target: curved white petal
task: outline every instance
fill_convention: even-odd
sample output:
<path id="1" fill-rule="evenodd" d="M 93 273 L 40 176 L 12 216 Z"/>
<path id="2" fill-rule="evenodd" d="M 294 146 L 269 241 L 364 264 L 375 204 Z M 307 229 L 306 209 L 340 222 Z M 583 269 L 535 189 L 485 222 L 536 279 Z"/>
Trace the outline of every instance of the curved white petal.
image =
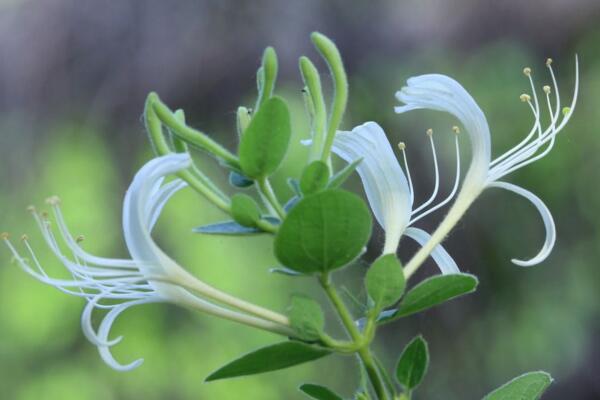
<path id="1" fill-rule="evenodd" d="M 542 218 L 546 233 L 544 245 L 536 256 L 528 260 L 511 259 L 514 264 L 525 267 L 532 266 L 540 263 L 546 259 L 552 250 L 556 240 L 556 231 L 553 218 L 549 210 L 542 200 L 532 193 L 525 189 L 513 184 L 505 182 L 493 182 L 488 185 L 490 187 L 495 187 L 508 190 L 522 196 L 531 202 L 536 207 Z"/>
<path id="2" fill-rule="evenodd" d="M 112 325 L 118 316 L 127 309 L 133 306 L 144 304 L 165 301 L 159 298 L 147 298 L 120 304 L 107 313 L 98 330 L 97 338 L 100 343 L 115 343 L 119 341 L 121 337 L 118 338 L 111 341 L 108 338 Z M 99 354 L 106 364 L 118 371 L 128 371 L 136 368 L 143 363 L 143 359 L 139 359 L 134 361 L 129 364 L 123 365 L 116 361 L 110 351 L 110 346 L 98 345 Z"/>
<path id="3" fill-rule="evenodd" d="M 160 190 L 156 190 L 156 182 L 166 176 L 187 168 L 191 165 L 191 159 L 188 153 L 177 153 L 156 158 L 148 162 L 138 171 L 126 193 L 123 209 L 123 227 L 126 244 L 131 256 L 140 266 L 140 271 L 147 275 L 169 276 L 173 278 L 181 277 L 188 278 L 187 273 L 173 260 L 159 248 L 153 240 L 150 233 L 151 223 L 155 220 L 154 211 L 165 203 Z M 184 290 L 169 284 L 151 282 L 152 286 L 164 297 L 175 301 L 191 295 Z M 173 194 L 179 186 L 175 184 L 167 189 L 165 194 Z"/>
<path id="4" fill-rule="evenodd" d="M 396 93 L 397 99 L 406 105 L 394 108 L 397 113 L 418 109 L 428 109 L 447 112 L 459 119 L 469 134 L 472 147 L 472 161 L 464 182 L 462 191 L 473 192 L 474 196 L 483 189 L 488 172 L 491 154 L 490 133 L 487 121 L 483 112 L 468 92 L 456 81 L 448 76 L 437 74 L 427 74 L 408 79 L 406 86 Z"/>
<path id="5" fill-rule="evenodd" d="M 350 132 L 338 132 L 335 137 L 332 150 L 339 156 L 349 163 L 361 158 L 364 160 L 358 165 L 357 170 L 364 186 L 369 203 L 377 220 L 386 232 L 386 241 L 384 253 L 395 252 L 402 234 L 409 222 L 412 205 L 408 181 L 398 162 L 387 137 L 382 128 L 376 122 L 368 122 L 355 128 Z"/>
<path id="6" fill-rule="evenodd" d="M 438 266 L 442 274 L 452 274 L 461 273 L 456 263 L 446 250 L 444 249 L 442 245 L 437 245 L 430 254 Z M 413 239 L 422 246 L 430 240 L 431 236 L 426 232 L 418 228 L 410 227 L 403 234 Z"/>

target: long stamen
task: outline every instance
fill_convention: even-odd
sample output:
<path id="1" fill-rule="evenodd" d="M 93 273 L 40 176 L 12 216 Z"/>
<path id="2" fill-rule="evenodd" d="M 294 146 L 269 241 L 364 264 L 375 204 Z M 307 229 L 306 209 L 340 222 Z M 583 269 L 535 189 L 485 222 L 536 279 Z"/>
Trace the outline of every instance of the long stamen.
<path id="1" fill-rule="evenodd" d="M 80 258 L 88 263 L 103 266 L 108 266 L 116 268 L 125 268 L 136 269 L 140 267 L 135 261 L 124 259 L 111 259 L 94 256 L 84 251 L 74 239 L 68 229 L 63 215 L 60 209 L 60 200 L 57 196 L 53 196 L 46 201 L 52 206 L 52 207 L 58 227 L 62 237 L 72 252 L 76 254 Z"/>
<path id="2" fill-rule="evenodd" d="M 439 172 L 438 163 L 435 146 L 433 138 L 433 129 L 429 129 L 425 132 L 429 138 L 433 159 L 435 176 L 435 180 L 434 189 L 431 195 L 428 200 L 412 211 L 415 214 L 422 210 L 431 204 L 435 199 L 437 195 L 439 188 Z"/>
<path id="3" fill-rule="evenodd" d="M 549 86 L 544 86 L 544 91 L 547 96 L 547 101 L 551 118 L 550 124 L 541 135 L 539 139 L 530 143 L 501 164 L 494 167 L 490 174 L 490 181 L 496 180 L 514 171 L 540 159 L 546 155 L 552 149 L 556 135 L 562 130 L 570 118 L 577 99 L 579 82 L 578 61 L 576 57 L 575 87 L 571 107 L 566 108 L 567 111 L 558 125 L 557 124 L 560 112 L 560 97 L 557 82 L 551 65 L 553 60 L 549 59 L 545 62 L 550 71 L 554 88 L 556 99 L 556 104 L 553 112 L 549 98 L 551 90 Z M 550 142 L 547 148 L 540 153 L 535 155 L 538 150 L 547 142 Z"/>
<path id="4" fill-rule="evenodd" d="M 408 165 L 406 151 L 406 144 L 403 142 L 399 142 L 398 145 L 399 150 L 402 152 L 405 169 L 408 182 L 411 201 L 411 205 L 414 200 L 414 192 L 410 171 Z"/>
<path id="5" fill-rule="evenodd" d="M 452 129 L 455 134 L 455 145 L 456 167 L 455 179 L 453 187 L 450 193 L 446 198 L 436 205 L 425 211 L 419 215 L 415 215 L 408 225 L 411 225 L 415 223 L 422 218 L 431 213 L 437 210 L 447 204 L 457 193 L 460 181 L 460 150 L 458 134 L 460 133 L 460 129 L 455 125 Z"/>

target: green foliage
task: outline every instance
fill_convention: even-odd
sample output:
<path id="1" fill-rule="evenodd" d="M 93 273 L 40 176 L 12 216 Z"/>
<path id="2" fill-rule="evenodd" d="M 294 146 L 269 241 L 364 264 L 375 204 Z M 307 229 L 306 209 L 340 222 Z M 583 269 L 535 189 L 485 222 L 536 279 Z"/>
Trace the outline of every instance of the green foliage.
<path id="1" fill-rule="evenodd" d="M 329 389 L 323 386 L 315 384 L 304 384 L 299 387 L 299 390 L 303 392 L 310 397 L 314 399 L 321 400 L 343 400 L 342 398 L 333 392 Z"/>
<path id="2" fill-rule="evenodd" d="M 541 371 L 526 373 L 512 380 L 485 396 L 483 400 L 538 400 L 553 381 L 552 377 L 548 373 Z"/>
<path id="3" fill-rule="evenodd" d="M 237 221 L 225 221 L 223 222 L 209 224 L 193 228 L 192 232 L 213 235 L 242 236 L 260 234 L 264 233 L 264 231 L 255 227 L 249 227 L 240 225 Z M 275 225 L 279 223 L 278 219 L 270 217 L 262 218 L 270 223 Z"/>
<path id="4" fill-rule="evenodd" d="M 282 224 L 275 239 L 275 254 L 281 263 L 291 269 L 307 274 L 330 271 L 346 265 L 352 261 L 361 253 L 369 238 L 371 231 L 371 216 L 367 207 L 359 197 L 346 191 L 336 189 L 323 191 L 303 198 L 290 212 Z"/>
<path id="5" fill-rule="evenodd" d="M 289 144 L 291 133 L 290 117 L 287 105 L 284 100 L 278 97 L 272 97 L 265 101 L 252 119 L 241 138 L 239 149 L 239 162 L 244 175 L 256 180 L 262 179 L 273 173 L 279 166 L 283 160 Z"/>
<path id="6" fill-rule="evenodd" d="M 388 322 L 403 317 L 408 316 L 438 305 L 450 300 L 472 292 L 476 289 L 479 280 L 472 274 L 460 274 L 438 275 L 427 279 L 421 282 L 406 293 L 396 310 L 388 310 L 381 314 L 379 318 L 380 323 Z"/>
<path id="7" fill-rule="evenodd" d="M 292 296 L 289 314 L 290 323 L 300 339 L 307 340 L 315 340 L 319 339 L 324 328 L 325 320 L 323 312 L 319 303 L 309 297 L 302 295 L 295 295 Z"/>
<path id="8" fill-rule="evenodd" d="M 360 158 L 348 164 L 342 169 L 334 175 L 332 176 L 328 185 L 329 188 L 336 188 L 341 186 L 350 176 L 355 170 L 363 159 Z"/>
<path id="9" fill-rule="evenodd" d="M 245 227 L 256 227 L 257 220 L 260 220 L 260 210 L 258 205 L 253 198 L 245 194 L 237 193 L 231 198 L 231 212 L 232 216 L 236 222 Z"/>
<path id="10" fill-rule="evenodd" d="M 268 372 L 286 368 L 318 359 L 331 354 L 331 351 L 325 348 L 309 345 L 301 342 L 293 341 L 286 341 L 265 347 L 249 353 L 227 364 L 211 374 L 206 379 L 206 381 L 211 381 Z"/>
<path id="11" fill-rule="evenodd" d="M 246 188 L 252 186 L 254 183 L 254 181 L 246 177 L 240 173 L 236 171 L 230 171 L 229 178 L 229 182 L 233 187 L 240 188 Z"/>
<path id="12" fill-rule="evenodd" d="M 392 305 L 398 301 L 402 295 L 404 291 L 406 283 L 401 264 L 394 254 L 388 254 L 380 257 L 371 265 L 366 275 L 365 281 L 367 292 L 374 304 L 374 308 L 378 311 L 384 308 Z"/>
<path id="13" fill-rule="evenodd" d="M 329 177 L 329 168 L 327 164 L 318 160 L 309 164 L 304 170 L 301 177 L 300 184 L 301 192 L 305 195 L 313 194 L 324 189 L 328 183 Z"/>
<path id="14" fill-rule="evenodd" d="M 420 334 L 412 340 L 404 349 L 397 364 L 396 371 L 396 377 L 398 381 L 407 391 L 411 391 L 420 384 L 427 370 L 429 361 L 428 347 L 426 342 Z"/>

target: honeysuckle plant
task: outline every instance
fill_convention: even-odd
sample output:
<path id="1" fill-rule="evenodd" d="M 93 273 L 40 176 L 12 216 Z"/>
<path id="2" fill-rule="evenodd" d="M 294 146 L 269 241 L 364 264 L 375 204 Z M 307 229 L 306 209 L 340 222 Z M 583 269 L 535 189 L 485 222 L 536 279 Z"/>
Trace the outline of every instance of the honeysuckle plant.
<path id="1" fill-rule="evenodd" d="M 491 156 L 491 133 L 484 114 L 470 94 L 456 80 L 438 73 L 413 77 L 395 95 L 401 103 L 394 111 L 401 114 L 418 108 L 449 112 L 458 122 L 447 131 L 453 132 L 456 163 L 450 192 L 440 197 L 441 180 L 447 177 L 439 169 L 433 130 L 426 131 L 433 156 L 434 186 L 429 198 L 417 205 L 405 143 L 399 143 L 400 162 L 379 123 L 368 121 L 347 132 L 340 129 L 348 98 L 348 82 L 341 57 L 333 41 L 319 33 L 312 33 L 311 40 L 329 68 L 333 89 L 331 105 L 325 103 L 319 72 L 308 56 L 299 58 L 306 112 L 310 121 L 310 131 L 302 144 L 310 148 L 301 176 L 287 178 L 294 196 L 284 200 L 269 183 L 286 157 L 291 142 L 291 117 L 284 99 L 274 94 L 278 67 L 275 49 L 266 48 L 257 74 L 258 94 L 254 107 L 239 106 L 236 115 L 239 146 L 235 153 L 186 123 L 183 110 L 174 111 L 154 93 L 149 94 L 144 108 L 144 122 L 155 156 L 138 171 L 124 197 L 122 223 L 129 259 L 97 257 L 85 251 L 79 238 L 70 233 L 57 196 L 47 199 L 52 214 L 29 207 L 45 242 L 67 273 L 53 278 L 36 253 L 34 243 L 24 234 L 19 247 L 6 232 L 0 235 L 19 267 L 33 278 L 86 301 L 81 318 L 82 331 L 109 367 L 123 372 L 139 367 L 142 360 L 119 362 L 112 355 L 110 349 L 123 338 L 110 335 L 113 323 L 123 311 L 140 304 L 166 302 L 280 335 L 282 341 L 251 352 L 214 371 L 206 380 L 210 381 L 268 372 L 335 355 L 357 357 L 365 379 L 355 385 L 351 399 L 410 400 L 426 374 L 430 357 L 426 340 L 420 335 L 409 342 L 399 356 L 394 372 L 389 374 L 371 347 L 378 331 L 385 324 L 425 310 L 474 291 L 478 283 L 476 276 L 463 273 L 441 242 L 486 187 L 507 189 L 528 199 L 540 212 L 547 232 L 545 243 L 537 255 L 529 260 L 512 260 L 516 265 L 529 266 L 543 262 L 554 246 L 556 235 L 553 218 L 541 199 L 525 189 L 503 180 L 510 173 L 546 156 L 574 112 L 577 97 L 578 73 L 576 60 L 574 93 L 568 106 L 561 109 L 561 98 L 550 58 L 546 63 L 553 86 L 543 86 L 541 103 L 530 67 L 524 69 L 531 91 L 520 96 L 535 116 L 532 128 L 519 144 L 493 160 Z M 239 298 L 207 284 L 163 251 L 151 235 L 163 208 L 177 191 L 191 189 L 198 193 L 229 217 L 223 221 L 194 228 L 197 234 L 230 236 L 269 235 L 274 239 L 274 255 L 281 265 L 269 271 L 294 278 L 311 276 L 329 298 L 329 310 L 306 294 L 292 294 L 287 310 L 272 310 Z M 336 276 L 359 262 L 371 237 L 373 219 L 386 231 L 380 254 L 363 273 L 366 296 L 352 295 L 359 311 L 352 312 L 337 289 Z M 487 395 L 485 399 L 538 399 L 553 380 L 546 372 L 525 373 Z M 191 147 L 217 159 L 229 175 L 229 191 L 196 166 L 190 154 Z M 303 383 L 298 388 L 310 398 L 325 400 L 345 398 L 333 390 L 315 383 Z M 432 234 L 416 226 L 422 219 L 445 207 L 449 208 Z M 415 283 L 414 273 L 431 256 L 441 273 Z M 421 246 L 414 256 L 402 262 L 396 253 L 406 235 Z M 334 338 L 325 327 L 326 312 L 335 312 L 347 336 Z M 471 163 L 463 178 L 459 150 L 464 131 L 471 144 Z M 367 200 L 344 189 L 345 180 L 355 173 L 359 174 Z M 345 161 L 340 169 L 334 168 L 333 156 Z M 95 313 L 104 313 L 99 326 L 93 324 Z"/>

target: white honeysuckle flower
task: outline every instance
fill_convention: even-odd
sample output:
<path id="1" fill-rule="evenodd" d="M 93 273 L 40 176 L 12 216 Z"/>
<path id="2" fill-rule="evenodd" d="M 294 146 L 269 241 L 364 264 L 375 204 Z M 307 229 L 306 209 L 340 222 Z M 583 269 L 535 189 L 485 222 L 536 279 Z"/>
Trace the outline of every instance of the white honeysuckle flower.
<path id="1" fill-rule="evenodd" d="M 459 119 L 470 137 L 472 149 L 472 161 L 455 202 L 427 245 L 423 246 L 406 267 L 408 275 L 412 274 L 425 259 L 430 251 L 441 242 L 475 199 L 487 187 L 495 187 L 509 190 L 526 198 L 537 208 L 543 219 L 546 230 L 545 244 L 536 256 L 528 260 L 511 260 L 516 264 L 522 266 L 530 266 L 541 262 L 550 254 L 556 238 L 556 234 L 553 219 L 548 209 L 540 199 L 530 192 L 515 185 L 499 181 L 510 173 L 543 157 L 552 149 L 556 136 L 565 126 L 573 113 L 576 103 L 579 83 L 578 62 L 576 57 L 575 64 L 575 87 L 570 106 L 562 109 L 559 91 L 551 59 L 546 60 L 553 87 L 547 85 L 542 88 L 549 114 L 549 124 L 543 129 L 542 116 L 536 88 L 533 81 L 531 68 L 525 68 L 523 72 L 529 80 L 532 94 L 521 94 L 520 99 L 528 104 L 534 115 L 533 127 L 522 141 L 500 156 L 492 160 L 491 156 L 490 131 L 484 114 L 468 92 L 457 82 L 448 76 L 436 74 L 428 74 L 410 78 L 406 86 L 396 93 L 397 99 L 406 105 L 394 108 L 397 113 L 418 109 L 428 109 L 447 112 Z"/>
<path id="2" fill-rule="evenodd" d="M 433 194 L 420 206 L 413 208 L 414 195 L 403 144 L 399 145 L 403 153 L 407 176 L 403 171 L 382 128 L 376 122 L 368 122 L 349 131 L 341 131 L 336 134 L 332 148 L 333 152 L 349 163 L 362 158 L 362 162 L 358 165 L 357 170 L 362 182 L 370 205 L 376 219 L 385 232 L 384 254 L 395 253 L 402 236 L 409 236 L 421 245 L 425 244 L 430 238 L 429 234 L 420 229 L 410 226 L 426 215 L 444 205 L 455 195 L 457 183 L 450 195 L 437 204 L 432 205 L 437 195 L 439 184 L 439 174 L 432 132 L 428 131 L 434 159 L 436 181 Z M 440 244 L 430 254 L 444 274 L 458 273 L 459 269 L 454 261 Z M 457 165 L 456 177 L 460 172 L 458 139 L 456 139 Z"/>
<path id="3" fill-rule="evenodd" d="M 199 310 L 228 319 L 273 331 L 286 331 L 287 318 L 243 301 L 209 286 L 189 273 L 160 249 L 151 237 L 151 232 L 164 206 L 171 196 L 187 185 L 179 178 L 163 185 L 164 177 L 189 167 L 192 161 L 186 152 L 155 158 L 144 165 L 136 175 L 126 194 L 123 206 L 123 232 L 130 259 L 115 259 L 93 256 L 80 247 L 81 237 L 74 238 L 68 229 L 57 197 L 50 197 L 47 202 L 52 208 L 60 237 L 72 255 L 68 257 L 62 250 L 62 245 L 54 234 L 47 213 L 40 214 L 32 207 L 28 208 L 36 221 L 48 246 L 70 273 L 72 279 L 59 279 L 50 277 L 40 263 L 26 236 L 21 237 L 30 259 L 23 258 L 4 232 L 1 237 L 12 253 L 16 262 L 26 272 L 42 282 L 53 286 L 68 294 L 84 298 L 87 302 L 81 317 L 82 330 L 87 338 L 97 346 L 101 357 L 113 369 L 123 371 L 134 369 L 142 363 L 142 359 L 123 365 L 116 361 L 110 351 L 110 347 L 118 343 L 122 338 L 109 339 L 109 334 L 114 321 L 124 311 L 132 306 L 150 303 L 166 302 Z M 92 313 L 98 309 L 108 310 L 98 328 L 94 329 L 92 322 Z M 259 318 L 225 308 L 203 298 L 209 298 L 263 317 Z"/>

